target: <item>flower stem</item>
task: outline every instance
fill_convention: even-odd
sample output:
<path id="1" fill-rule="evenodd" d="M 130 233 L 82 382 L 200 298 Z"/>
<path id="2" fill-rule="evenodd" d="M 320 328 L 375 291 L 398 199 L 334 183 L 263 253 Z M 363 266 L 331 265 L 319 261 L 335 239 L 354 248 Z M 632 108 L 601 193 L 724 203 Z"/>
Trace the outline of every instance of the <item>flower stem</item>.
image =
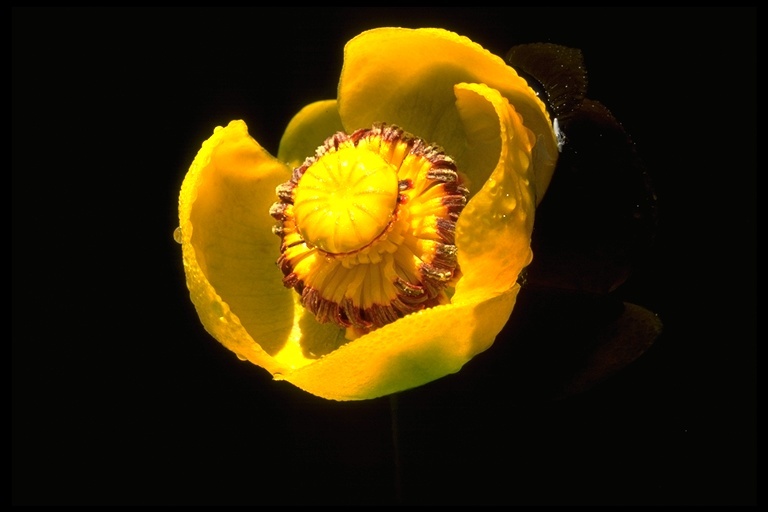
<path id="1" fill-rule="evenodd" d="M 391 419 L 391 427 L 393 451 L 394 473 L 394 484 L 395 500 L 397 504 L 402 504 L 402 487 L 401 466 L 400 453 L 399 430 L 398 403 L 398 396 L 396 393 L 389 396 Z"/>

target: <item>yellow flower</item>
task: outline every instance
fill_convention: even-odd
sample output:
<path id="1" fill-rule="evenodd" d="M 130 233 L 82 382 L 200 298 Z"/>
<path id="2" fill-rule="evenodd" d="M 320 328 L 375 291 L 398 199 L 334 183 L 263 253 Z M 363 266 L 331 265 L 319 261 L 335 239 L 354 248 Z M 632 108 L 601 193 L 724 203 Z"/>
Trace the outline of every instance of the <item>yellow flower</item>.
<path id="1" fill-rule="evenodd" d="M 204 142 L 182 185 L 179 202 L 180 227 L 178 233 L 190 296 L 207 331 L 236 355 L 313 394 L 334 400 L 356 400 L 382 396 L 421 385 L 457 371 L 474 356 L 488 348 L 509 318 L 519 290 L 518 275 L 532 259 L 530 244 L 535 208 L 548 186 L 557 158 L 557 142 L 546 108 L 525 81 L 504 61 L 465 37 L 440 29 L 380 28 L 363 33 L 346 43 L 337 99 L 316 102 L 300 110 L 285 129 L 276 159 L 250 137 L 243 120 L 215 129 L 211 138 Z"/>

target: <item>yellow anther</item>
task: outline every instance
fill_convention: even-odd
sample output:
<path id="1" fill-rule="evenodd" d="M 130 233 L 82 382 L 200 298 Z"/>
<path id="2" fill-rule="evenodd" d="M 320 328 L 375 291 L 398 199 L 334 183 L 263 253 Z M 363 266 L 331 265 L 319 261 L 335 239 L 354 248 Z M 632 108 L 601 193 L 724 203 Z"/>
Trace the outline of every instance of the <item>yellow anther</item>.
<path id="1" fill-rule="evenodd" d="M 387 230 L 397 206 L 399 192 L 397 170 L 380 155 L 362 147 L 347 146 L 325 154 L 307 168 L 295 190 L 294 203 L 294 214 L 297 227 L 305 241 L 325 252 L 333 254 L 344 254 L 360 250 L 370 244 Z"/>

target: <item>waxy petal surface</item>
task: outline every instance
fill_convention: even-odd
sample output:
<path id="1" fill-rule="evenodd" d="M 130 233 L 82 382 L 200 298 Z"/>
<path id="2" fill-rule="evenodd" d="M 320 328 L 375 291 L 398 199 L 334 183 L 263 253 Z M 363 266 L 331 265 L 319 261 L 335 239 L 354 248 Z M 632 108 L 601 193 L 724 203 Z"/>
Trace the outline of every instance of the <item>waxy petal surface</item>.
<path id="1" fill-rule="evenodd" d="M 480 83 L 497 90 L 511 103 L 522 117 L 525 125 L 534 133 L 537 142 L 534 156 L 536 163 L 536 197 L 539 202 L 550 182 L 558 154 L 556 137 L 544 105 L 524 80 L 500 58 L 466 37 L 441 29 L 378 28 L 364 32 L 346 44 L 339 88 L 339 109 L 342 122 L 348 132 L 381 121 L 399 125 L 406 130 L 430 142 L 440 144 L 458 163 L 461 171 L 468 165 L 467 135 L 457 128 L 461 125 L 452 87 L 460 83 Z"/>

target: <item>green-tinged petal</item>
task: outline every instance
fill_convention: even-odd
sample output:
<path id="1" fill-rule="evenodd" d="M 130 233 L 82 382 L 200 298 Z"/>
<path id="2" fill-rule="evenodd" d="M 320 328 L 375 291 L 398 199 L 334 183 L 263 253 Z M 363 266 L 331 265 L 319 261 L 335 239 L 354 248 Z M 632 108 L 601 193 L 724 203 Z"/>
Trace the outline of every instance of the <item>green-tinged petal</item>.
<path id="1" fill-rule="evenodd" d="M 325 398 L 339 400 L 358 400 L 378 397 L 419 386 L 458 371 L 473 357 L 489 347 L 506 322 L 514 306 L 519 287 L 515 287 L 487 300 L 472 300 L 439 306 L 409 315 L 355 340 L 313 363 L 284 376 L 285 380 L 311 393 Z"/>
<path id="2" fill-rule="evenodd" d="M 530 242 L 533 225 L 535 204 L 532 180 L 533 176 L 532 148 L 535 140 L 533 134 L 523 124 L 522 117 L 499 92 L 481 84 L 461 84 L 456 87 L 457 104 L 467 125 L 467 133 L 478 133 L 478 143 L 491 147 L 495 138 L 499 140 L 496 166 L 488 179 L 469 202 L 459 218 L 456 228 L 456 244 L 458 248 L 458 258 L 463 274 L 457 285 L 453 301 L 475 300 L 503 292 L 515 285 L 520 272 L 531 260 Z M 490 125 L 490 119 L 495 119 L 495 137 Z"/>
<path id="3" fill-rule="evenodd" d="M 441 29 L 380 28 L 364 32 L 345 45 L 344 60 L 338 95 L 341 119 L 348 132 L 382 121 L 398 125 L 421 138 L 442 145 L 457 162 L 461 169 L 467 158 L 467 136 L 462 130 L 453 90 L 454 85 L 462 82 L 481 83 L 499 91 L 515 108 L 537 139 L 535 154 L 537 201 L 541 199 L 551 178 L 558 154 L 556 139 L 551 122 L 544 105 L 524 80 L 500 58 L 463 36 Z"/>
<path id="4" fill-rule="evenodd" d="M 308 157 L 314 155 L 315 151 L 324 141 L 328 137 L 338 131 L 343 131 L 343 127 L 338 113 L 336 100 L 325 100 L 312 103 L 301 109 L 290 121 L 281 139 L 278 152 L 278 159 L 292 167 L 297 167 Z"/>
<path id="5" fill-rule="evenodd" d="M 267 212 L 274 199 L 274 188 L 285 179 L 289 168 L 273 158 L 249 136 L 243 121 L 234 121 L 225 128 L 219 127 L 203 146 L 185 178 L 180 197 L 180 221 L 185 269 L 191 298 L 206 329 L 230 350 L 271 372 L 278 379 L 287 380 L 313 394 L 334 400 L 356 400 L 372 398 L 415 387 L 457 371 L 474 356 L 490 346 L 512 311 L 519 287 L 513 287 L 493 297 L 476 297 L 414 313 L 335 349 L 343 340 L 343 331 L 333 325 L 317 323 L 313 316 L 297 304 L 297 294 L 282 285 L 281 274 L 275 266 L 279 245 L 271 230 L 273 220 Z"/>
<path id="6" fill-rule="evenodd" d="M 283 348 L 294 324 L 294 301 L 290 291 L 283 287 L 280 274 L 274 266 L 279 253 L 279 245 L 271 230 L 274 221 L 269 214 L 269 207 L 274 201 L 274 188 L 291 174 L 289 169 L 269 155 L 248 133 L 244 121 L 233 121 L 226 127 L 217 127 L 212 137 L 204 143 L 183 182 L 179 203 L 180 223 L 184 264 L 191 298 L 206 329 L 227 348 L 272 372 L 281 370 L 283 366 L 273 359 Z"/>

